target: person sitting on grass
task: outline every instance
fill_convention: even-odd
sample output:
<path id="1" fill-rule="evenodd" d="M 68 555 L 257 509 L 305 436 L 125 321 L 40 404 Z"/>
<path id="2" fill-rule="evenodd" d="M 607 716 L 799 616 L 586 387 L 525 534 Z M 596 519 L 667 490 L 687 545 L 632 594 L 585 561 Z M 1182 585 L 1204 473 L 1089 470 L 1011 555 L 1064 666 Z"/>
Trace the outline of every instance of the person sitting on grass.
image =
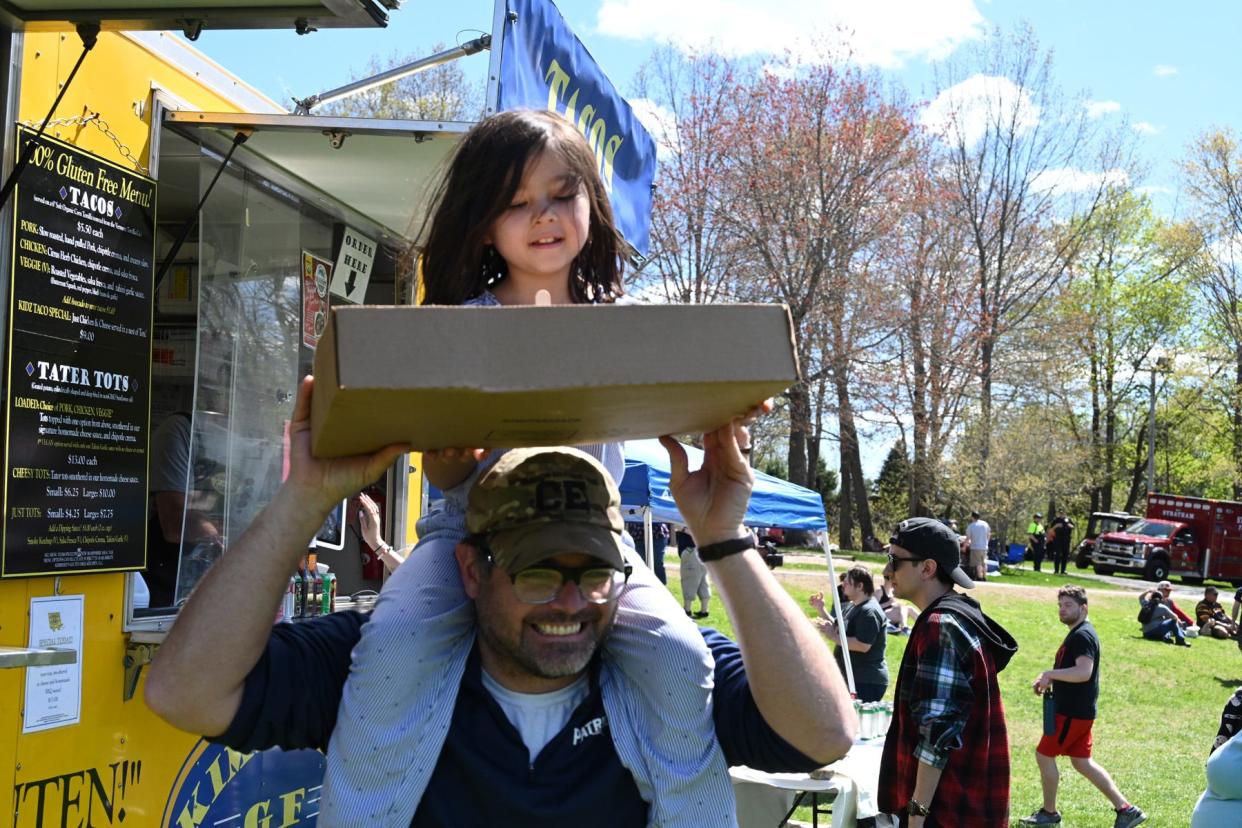
<path id="1" fill-rule="evenodd" d="M 1204 592 L 1204 597 L 1195 607 L 1196 620 L 1199 626 L 1201 635 L 1210 635 L 1219 639 L 1235 638 L 1239 627 L 1225 612 L 1223 607 L 1217 599 L 1218 593 L 1216 587 L 1206 586 Z"/>
<path id="2" fill-rule="evenodd" d="M 1150 640 L 1165 641 L 1174 640 L 1178 646 L 1189 647 L 1181 622 L 1169 607 L 1164 602 L 1163 597 L 1158 590 L 1149 590 L 1140 595 L 1139 599 L 1141 608 L 1138 617 L 1142 630 L 1143 637 Z"/>
<path id="3" fill-rule="evenodd" d="M 1158 584 L 1156 588 L 1162 597 L 1162 601 L 1177 619 L 1184 627 L 1190 627 L 1195 625 L 1195 621 L 1177 605 L 1172 593 L 1172 585 L 1170 581 L 1166 580 L 1162 580 Z"/>

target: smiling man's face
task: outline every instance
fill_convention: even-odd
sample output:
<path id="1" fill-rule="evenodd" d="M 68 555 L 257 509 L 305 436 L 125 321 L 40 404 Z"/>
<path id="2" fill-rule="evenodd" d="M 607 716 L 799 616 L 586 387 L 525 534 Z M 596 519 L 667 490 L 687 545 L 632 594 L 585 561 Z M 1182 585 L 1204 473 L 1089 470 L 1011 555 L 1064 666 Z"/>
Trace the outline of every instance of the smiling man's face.
<path id="1" fill-rule="evenodd" d="M 462 571 L 467 593 L 474 599 L 482 664 L 492 678 L 509 689 L 529 693 L 549 692 L 571 684 L 586 668 L 595 652 L 610 632 L 616 614 L 616 599 L 604 604 L 590 603 L 583 598 L 576 584 L 565 582 L 553 602 L 535 605 L 524 603 L 516 597 L 511 577 L 496 566 L 487 567 L 476 559 L 473 564 L 474 574 Z M 547 560 L 551 565 L 572 568 L 588 565 L 595 559 L 583 554 L 563 554 Z"/>

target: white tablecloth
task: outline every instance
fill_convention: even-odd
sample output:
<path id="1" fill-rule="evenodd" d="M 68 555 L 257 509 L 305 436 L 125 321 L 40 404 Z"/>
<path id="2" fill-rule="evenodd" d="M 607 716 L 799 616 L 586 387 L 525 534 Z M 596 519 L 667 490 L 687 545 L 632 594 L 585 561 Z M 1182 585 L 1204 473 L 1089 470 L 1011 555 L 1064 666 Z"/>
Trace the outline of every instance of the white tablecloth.
<path id="1" fill-rule="evenodd" d="M 816 779 L 807 774 L 781 773 L 767 773 L 744 766 L 730 769 L 737 805 L 740 828 L 774 828 L 792 806 L 798 792 L 836 793 L 836 799 L 832 806 L 832 828 L 852 828 L 859 818 L 871 817 L 877 814 L 876 798 L 883 738 L 856 743 L 844 758 L 826 767 L 832 773 L 823 779 Z M 808 797 L 802 804 L 811 805 Z"/>

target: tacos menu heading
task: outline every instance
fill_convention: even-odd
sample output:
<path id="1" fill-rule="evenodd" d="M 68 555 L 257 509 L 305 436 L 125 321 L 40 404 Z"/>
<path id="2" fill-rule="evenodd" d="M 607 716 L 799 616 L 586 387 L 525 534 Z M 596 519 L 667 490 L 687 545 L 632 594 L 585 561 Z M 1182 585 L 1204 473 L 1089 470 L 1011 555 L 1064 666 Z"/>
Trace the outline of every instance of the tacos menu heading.
<path id="1" fill-rule="evenodd" d="M 18 127 L 19 147 L 35 141 L 30 164 L 22 173 L 14 198 L 13 259 L 9 291 L 6 435 L 2 575 L 58 574 L 143 567 L 145 558 L 146 490 L 156 182 L 73 146 Z"/>

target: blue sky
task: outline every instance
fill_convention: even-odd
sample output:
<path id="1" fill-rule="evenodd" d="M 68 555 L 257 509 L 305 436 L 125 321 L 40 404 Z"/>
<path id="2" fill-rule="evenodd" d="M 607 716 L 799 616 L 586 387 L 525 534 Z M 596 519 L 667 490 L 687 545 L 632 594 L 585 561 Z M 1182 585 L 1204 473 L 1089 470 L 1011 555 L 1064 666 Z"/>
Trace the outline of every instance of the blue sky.
<path id="1" fill-rule="evenodd" d="M 1211 127 L 1239 124 L 1240 97 L 1235 90 L 1242 63 L 1235 41 L 1242 26 L 1242 5 L 1220 0 L 1176 4 L 1158 0 L 1027 0 L 780 0 L 560 0 L 556 5 L 620 90 L 631 92 L 634 72 L 660 42 L 702 47 L 710 43 L 726 53 L 760 56 L 799 46 L 806 34 L 837 31 L 842 25 L 854 33 L 850 44 L 858 62 L 874 67 L 906 87 L 915 101 L 930 98 L 931 62 L 977 41 L 989 26 L 1012 27 L 1019 19 L 1030 21 L 1042 45 L 1053 50 L 1055 79 L 1067 93 L 1085 92 L 1099 118 L 1128 125 L 1148 172 L 1140 183 L 1149 189 L 1158 208 L 1172 216 L 1181 211 L 1177 163 L 1192 138 Z M 491 27 L 492 0 L 406 0 L 386 30 L 322 31 L 301 38 L 292 32 L 205 32 L 194 46 L 281 104 L 343 84 L 375 56 L 428 54 L 435 42 L 462 42 Z M 486 53 L 463 59 L 461 66 L 471 77 L 483 78 L 488 63 Z M 868 476 L 877 473 L 885 451 L 876 445 L 864 460 Z"/>
<path id="2" fill-rule="evenodd" d="M 1068 92 L 1086 91 L 1107 120 L 1125 118 L 1136 132 L 1140 155 L 1150 171 L 1142 183 L 1155 191 L 1161 208 L 1170 213 L 1178 211 L 1176 162 L 1193 136 L 1212 126 L 1237 123 L 1240 103 L 1234 88 L 1241 67 L 1235 37 L 1242 24 L 1242 5 L 1221 1 L 1192 3 L 1044 0 L 1038 2 L 955 0 L 786 0 L 778 5 L 761 0 L 560 0 L 561 11 L 620 90 L 629 91 L 635 70 L 659 41 L 698 45 L 709 42 L 738 55 L 778 51 L 809 31 L 831 31 L 840 23 L 855 32 L 852 46 L 859 58 L 905 85 L 916 100 L 929 97 L 930 63 L 977 39 L 989 25 L 1009 27 L 1022 18 L 1031 22 L 1042 43 L 1054 50 L 1056 78 Z M 384 30 L 321 31 L 301 38 L 292 32 L 205 32 L 195 46 L 280 103 L 342 84 L 365 67 L 370 57 L 428 53 L 435 42 L 455 43 L 491 27 L 491 0 L 455 0 L 449 3 L 408 0 Z M 482 78 L 488 58 L 482 54 L 462 60 L 467 73 Z"/>

